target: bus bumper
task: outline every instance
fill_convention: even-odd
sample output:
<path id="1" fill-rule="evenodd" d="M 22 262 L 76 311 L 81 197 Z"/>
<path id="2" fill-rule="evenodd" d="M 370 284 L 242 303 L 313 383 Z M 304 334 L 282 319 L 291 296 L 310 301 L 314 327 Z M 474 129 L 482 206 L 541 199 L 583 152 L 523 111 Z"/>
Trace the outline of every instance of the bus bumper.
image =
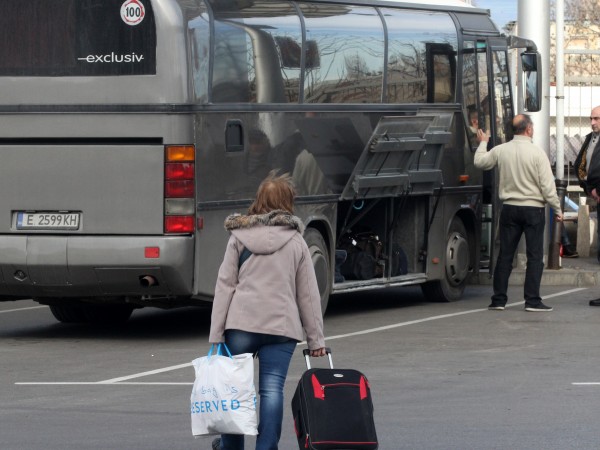
<path id="1" fill-rule="evenodd" d="M 0 296 L 12 296 L 35 298 L 130 296 L 175 297 L 192 295 L 194 243 L 194 236 L 62 236 L 0 235 Z"/>

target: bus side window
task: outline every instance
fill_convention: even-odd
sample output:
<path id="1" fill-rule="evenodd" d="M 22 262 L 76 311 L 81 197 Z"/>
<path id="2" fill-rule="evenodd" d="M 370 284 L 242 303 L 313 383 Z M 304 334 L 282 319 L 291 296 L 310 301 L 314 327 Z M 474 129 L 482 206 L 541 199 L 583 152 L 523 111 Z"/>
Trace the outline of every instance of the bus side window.
<path id="1" fill-rule="evenodd" d="M 250 102 L 250 78 L 253 78 L 253 66 L 247 63 L 252 60 L 251 48 L 247 46 L 245 30 L 225 22 L 215 20 L 214 26 L 215 42 L 212 85 L 211 90 L 211 98 L 213 102 Z"/>
<path id="2" fill-rule="evenodd" d="M 470 144 L 473 149 L 478 146 L 478 142 L 476 138 L 476 133 L 477 129 L 482 129 L 487 132 L 491 132 L 490 121 L 491 108 L 488 84 L 486 42 L 477 42 L 476 47 L 472 41 L 465 41 L 463 49 L 463 69 L 462 73 L 463 83 L 463 109 L 465 120 L 467 137 Z"/>
<path id="3" fill-rule="evenodd" d="M 387 103 L 398 103 L 455 102 L 456 67 L 456 54 L 458 46 L 457 30 L 449 14 L 440 12 L 400 10 L 381 8 L 387 26 L 388 34 L 387 93 Z"/>
<path id="4" fill-rule="evenodd" d="M 238 10 L 232 8 L 229 2 L 212 1 L 215 17 L 215 48 L 212 93 L 212 101 L 217 102 L 287 103 L 298 102 L 301 65 L 302 32 L 300 19 L 295 8 L 285 2 L 277 3 L 267 0 L 257 0 L 241 6 Z"/>
<path id="5" fill-rule="evenodd" d="M 493 51 L 492 57 L 494 80 L 494 94 L 496 114 L 496 131 L 497 143 L 502 143 L 512 139 L 512 128 L 509 123 L 512 121 L 513 113 L 510 86 L 508 75 L 508 69 L 506 51 Z"/>
<path id="6" fill-rule="evenodd" d="M 372 7 L 338 6 L 332 4 L 320 5 L 315 3 L 307 4 L 299 3 L 306 25 L 307 44 L 306 55 L 307 60 L 304 85 L 304 102 L 309 103 L 380 103 L 382 99 L 383 75 L 385 46 L 383 25 L 377 11 Z"/>
<path id="7" fill-rule="evenodd" d="M 205 13 L 193 19 L 188 22 L 188 28 L 190 32 L 191 38 L 192 70 L 193 89 L 195 101 L 205 103 L 208 101 L 208 88 L 210 53 L 210 30 L 209 19 L 206 13 Z"/>

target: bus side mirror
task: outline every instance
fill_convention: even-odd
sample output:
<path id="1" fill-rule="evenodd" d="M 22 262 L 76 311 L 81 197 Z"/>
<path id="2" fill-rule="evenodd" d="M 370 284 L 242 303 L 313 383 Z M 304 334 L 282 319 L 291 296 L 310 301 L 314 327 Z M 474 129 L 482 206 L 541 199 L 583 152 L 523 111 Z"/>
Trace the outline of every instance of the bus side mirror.
<path id="1" fill-rule="evenodd" d="M 521 61 L 523 76 L 523 80 L 522 84 L 523 88 L 524 109 L 528 112 L 536 112 L 541 109 L 542 89 L 542 74 L 541 55 L 536 52 L 526 52 L 521 53 Z"/>

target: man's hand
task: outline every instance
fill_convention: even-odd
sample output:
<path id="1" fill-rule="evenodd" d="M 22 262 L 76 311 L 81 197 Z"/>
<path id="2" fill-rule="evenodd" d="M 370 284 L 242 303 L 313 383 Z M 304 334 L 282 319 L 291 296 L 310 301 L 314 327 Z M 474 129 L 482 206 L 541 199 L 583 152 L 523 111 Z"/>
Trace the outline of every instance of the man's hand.
<path id="1" fill-rule="evenodd" d="M 563 214 L 561 213 L 556 213 L 555 216 L 556 220 L 560 222 L 563 221 Z"/>
<path id="2" fill-rule="evenodd" d="M 594 199 L 598 202 L 599 200 L 599 196 L 597 191 L 595 187 L 593 190 L 592 188 L 591 194 Z"/>
<path id="3" fill-rule="evenodd" d="M 489 140 L 489 136 L 486 132 L 481 129 L 478 129 L 477 134 L 477 140 L 480 142 L 488 142 Z"/>

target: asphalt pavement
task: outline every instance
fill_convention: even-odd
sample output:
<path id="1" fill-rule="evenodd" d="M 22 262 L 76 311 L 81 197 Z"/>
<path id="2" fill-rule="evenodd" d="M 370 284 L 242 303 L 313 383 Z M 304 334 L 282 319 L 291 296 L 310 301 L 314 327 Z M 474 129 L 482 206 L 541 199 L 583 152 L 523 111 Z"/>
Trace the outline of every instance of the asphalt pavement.
<path id="1" fill-rule="evenodd" d="M 550 269 L 546 267 L 544 270 L 541 284 L 544 286 L 563 286 L 592 287 L 600 285 L 600 265 L 594 251 L 594 255 L 588 257 L 568 258 L 560 258 L 559 269 Z M 524 261 L 522 265 L 518 265 L 513 270 L 508 284 L 515 286 L 521 286 L 524 284 L 525 274 Z M 478 278 L 472 280 L 473 284 L 492 285 L 492 278 L 487 269 L 483 269 Z"/>
<path id="2" fill-rule="evenodd" d="M 554 307 L 553 313 L 524 312 L 521 286 L 510 286 L 508 308 L 504 311 L 488 311 L 490 286 L 468 286 L 463 300 L 453 303 L 428 303 L 418 288 L 399 288 L 334 296 L 324 323 L 328 345 L 332 347 L 335 367 L 358 369 L 368 376 L 372 389 L 380 450 L 459 450 L 470 449 L 553 450 L 598 448 L 597 418 L 600 407 L 600 347 L 596 344 L 600 322 L 600 308 L 588 307 L 588 300 L 600 296 L 595 287 L 542 286 L 544 302 Z M 207 351 L 210 308 L 188 308 L 170 311 L 136 310 L 125 328 L 107 329 L 57 323 L 46 308 L 28 301 L 0 304 L 0 446 L 3 450 L 136 449 L 210 449 L 211 437 L 192 438 L 190 426 L 189 399 L 194 376 L 189 362 Z M 280 450 L 297 449 L 289 403 L 305 364 L 300 351 L 295 352 L 285 390 L 284 427 Z M 246 449 L 254 448 L 253 440 L 248 437 Z"/>

